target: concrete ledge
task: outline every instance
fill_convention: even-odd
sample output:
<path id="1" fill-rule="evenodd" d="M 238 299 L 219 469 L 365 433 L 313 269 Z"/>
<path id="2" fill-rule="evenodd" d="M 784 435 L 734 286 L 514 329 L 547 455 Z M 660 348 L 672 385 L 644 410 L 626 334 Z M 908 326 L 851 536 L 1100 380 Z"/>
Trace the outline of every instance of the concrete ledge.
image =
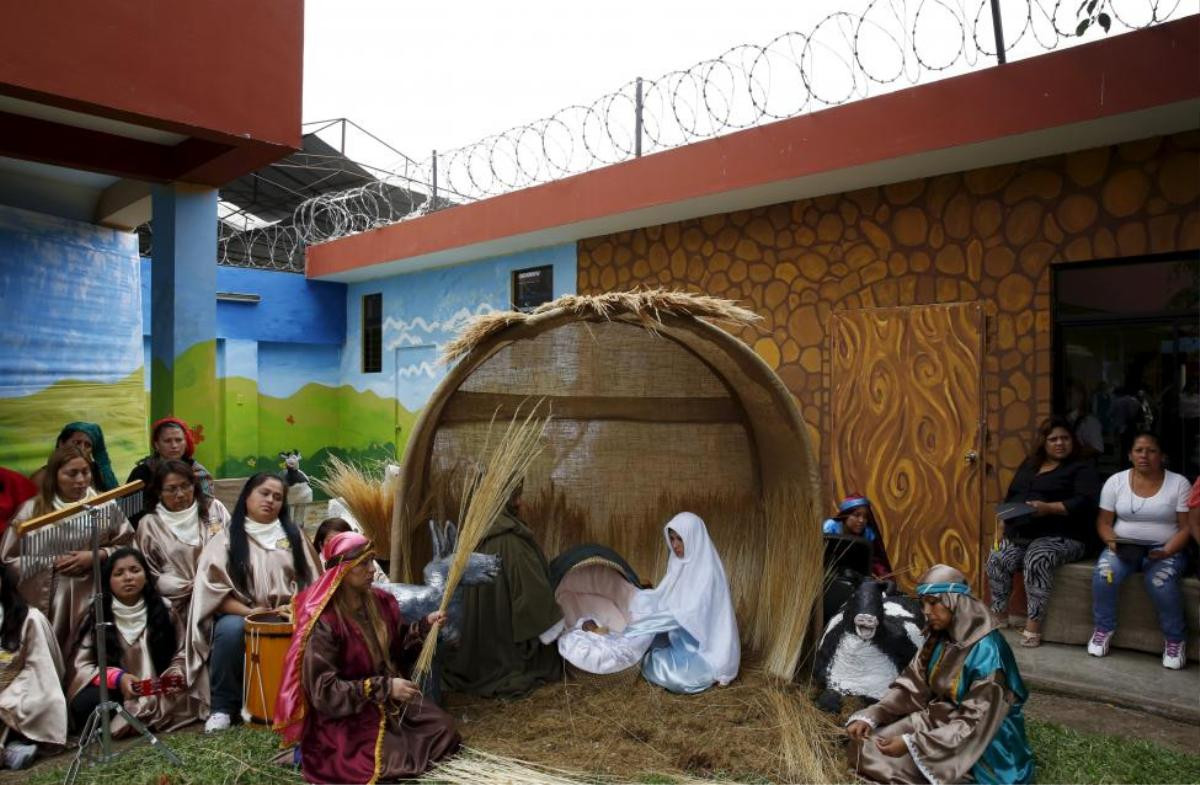
<path id="1" fill-rule="evenodd" d="M 213 484 L 214 497 L 221 501 L 232 514 L 235 505 L 242 489 L 249 477 L 241 477 L 238 478 L 214 479 Z"/>
<path id="2" fill-rule="evenodd" d="M 1122 706 L 1167 717 L 1200 726 L 1200 691 L 1197 679 L 1197 665 L 1193 660 L 1181 672 L 1162 668 L 1161 657 L 1140 652 L 1113 650 L 1104 658 L 1089 657 L 1084 646 L 1046 643 L 1037 648 L 1027 649 L 1019 645 L 1019 630 L 1009 629 L 1003 632 L 1013 650 L 1025 682 L 1031 689 Z"/>
<path id="3" fill-rule="evenodd" d="M 1043 623 L 1043 641 L 1084 646 L 1093 633 L 1091 584 L 1094 561 L 1083 561 L 1061 566 L 1055 573 L 1054 585 Z M 1144 587 L 1142 573 L 1128 577 L 1120 588 L 1118 602 L 1118 628 L 1112 642 L 1113 647 L 1161 655 L 1163 642 L 1155 610 Z M 1188 576 L 1182 582 L 1185 618 L 1188 626 L 1187 655 L 1192 663 L 1200 659 L 1200 580 Z M 1194 680 L 1192 698 L 1197 699 Z"/>

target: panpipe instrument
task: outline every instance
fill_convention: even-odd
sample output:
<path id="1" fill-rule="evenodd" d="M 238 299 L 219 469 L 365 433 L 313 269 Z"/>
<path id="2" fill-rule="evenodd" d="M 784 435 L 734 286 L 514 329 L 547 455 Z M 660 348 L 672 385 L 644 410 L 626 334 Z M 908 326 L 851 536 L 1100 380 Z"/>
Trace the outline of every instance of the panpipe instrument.
<path id="1" fill-rule="evenodd" d="M 91 550 L 95 532 L 112 526 L 114 516 L 119 512 L 129 518 L 142 509 L 144 484 L 140 479 L 104 492 L 43 515 L 17 524 L 20 545 L 19 564 L 20 573 L 24 576 L 51 569 L 57 559 L 71 552 Z"/>

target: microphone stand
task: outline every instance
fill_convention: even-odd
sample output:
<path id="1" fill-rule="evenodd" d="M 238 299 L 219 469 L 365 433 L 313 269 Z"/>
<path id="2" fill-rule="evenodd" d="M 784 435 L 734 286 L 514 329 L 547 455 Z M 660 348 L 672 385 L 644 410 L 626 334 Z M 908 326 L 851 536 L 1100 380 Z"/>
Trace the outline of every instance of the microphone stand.
<path id="1" fill-rule="evenodd" d="M 138 719 L 125 709 L 118 685 L 118 700 L 111 700 L 107 686 L 106 629 L 113 623 L 105 621 L 100 556 L 100 527 L 109 523 L 109 516 L 116 514 L 116 503 L 107 503 L 98 508 L 90 506 L 85 507 L 92 522 L 92 571 L 93 593 L 91 599 L 94 623 L 94 633 L 100 677 L 99 682 L 100 701 L 85 723 L 80 734 L 77 753 L 69 768 L 65 785 L 74 785 L 84 762 L 89 765 L 106 764 L 115 760 L 121 753 L 113 751 L 111 727 L 112 713 L 116 713 L 175 766 L 183 766 L 182 761 L 168 746 L 164 744 Z"/>

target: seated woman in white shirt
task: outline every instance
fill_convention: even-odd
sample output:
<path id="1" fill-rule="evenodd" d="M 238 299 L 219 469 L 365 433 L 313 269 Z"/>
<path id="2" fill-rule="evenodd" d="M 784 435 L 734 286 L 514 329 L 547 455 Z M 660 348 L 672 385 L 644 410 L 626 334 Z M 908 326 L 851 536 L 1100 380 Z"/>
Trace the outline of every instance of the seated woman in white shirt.
<path id="1" fill-rule="evenodd" d="M 1185 649 L 1186 629 L 1180 583 L 1186 568 L 1186 548 L 1189 534 L 1186 520 L 1190 487 L 1185 477 L 1164 469 L 1164 456 L 1157 436 L 1144 432 L 1135 435 L 1129 455 L 1133 468 L 1115 474 L 1106 481 L 1101 492 L 1097 525 L 1100 537 L 1106 545 L 1093 572 L 1093 601 L 1094 633 L 1088 645 L 1089 654 L 1100 657 L 1107 655 L 1116 625 L 1117 595 L 1120 584 L 1132 573 L 1143 570 L 1146 589 L 1155 608 L 1164 638 L 1163 667 L 1182 670 L 1186 660 Z"/>
<path id="2" fill-rule="evenodd" d="M 708 535 L 703 521 L 695 514 L 684 512 L 673 517 L 663 529 L 669 552 L 667 572 L 656 588 L 639 592 L 632 602 L 634 621 L 623 632 L 628 639 L 651 634 L 656 636 L 643 661 L 642 672 L 647 681 L 677 693 L 699 693 L 717 684 L 726 685 L 736 678 L 740 663 L 740 646 L 738 630 L 728 582 L 721 559 Z"/>

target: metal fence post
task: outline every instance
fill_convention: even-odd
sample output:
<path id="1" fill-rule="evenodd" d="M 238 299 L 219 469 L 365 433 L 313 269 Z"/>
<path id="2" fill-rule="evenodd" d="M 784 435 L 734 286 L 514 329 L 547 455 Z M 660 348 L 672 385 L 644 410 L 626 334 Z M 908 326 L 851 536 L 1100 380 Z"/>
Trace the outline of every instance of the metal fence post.
<path id="1" fill-rule="evenodd" d="M 1006 64 L 1006 59 L 1004 37 L 999 5 L 999 0 L 990 0 L 998 64 Z"/>
<path id="2" fill-rule="evenodd" d="M 636 80 L 635 113 L 635 134 L 634 138 L 635 148 L 635 157 L 641 157 L 642 153 L 643 108 L 643 81 L 640 76 Z"/>
<path id="3" fill-rule="evenodd" d="M 437 162 L 438 164 L 437 149 L 432 150 L 432 158 L 431 209 L 437 210 L 438 176 L 438 171 Z"/>

